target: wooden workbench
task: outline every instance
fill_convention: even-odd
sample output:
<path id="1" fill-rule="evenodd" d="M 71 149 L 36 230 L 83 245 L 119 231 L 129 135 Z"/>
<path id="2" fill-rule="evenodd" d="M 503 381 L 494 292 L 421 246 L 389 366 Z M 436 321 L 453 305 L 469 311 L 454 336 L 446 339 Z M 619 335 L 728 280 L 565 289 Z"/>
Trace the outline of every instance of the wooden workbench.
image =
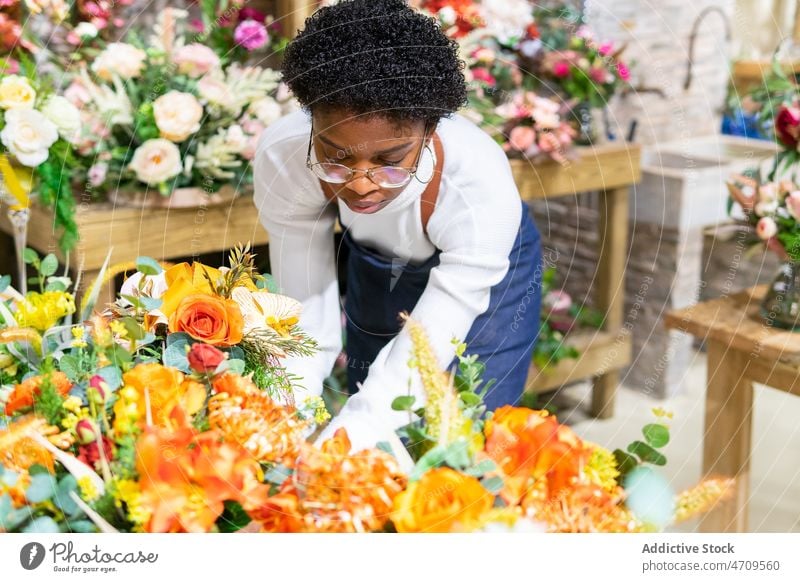
<path id="1" fill-rule="evenodd" d="M 593 416 L 607 418 L 613 415 L 614 394 L 619 383 L 619 370 L 630 363 L 632 350 L 631 335 L 623 328 L 624 318 L 625 264 L 628 251 L 628 208 L 629 188 L 641 179 L 640 163 L 641 151 L 639 146 L 625 143 L 612 143 L 592 148 L 579 148 L 577 159 L 564 164 L 553 162 L 535 165 L 521 160 L 512 160 L 512 169 L 522 198 L 529 201 L 573 195 L 591 191 L 600 191 L 599 257 L 595 274 L 592 281 L 596 309 L 606 315 L 602 330 L 584 331 L 569 334 L 566 340 L 578 349 L 580 356 L 576 359 L 566 359 L 541 371 L 532 366 L 526 390 L 533 392 L 543 392 L 577 380 L 592 377 L 594 381 L 591 409 Z"/>
<path id="2" fill-rule="evenodd" d="M 708 349 L 704 436 L 703 441 L 703 470 L 705 475 L 736 478 L 736 492 L 732 498 L 719 504 L 702 519 L 700 527 L 703 532 L 747 532 L 747 527 L 754 396 L 754 381 L 800 397 L 800 334 L 768 326 L 758 313 L 767 286 L 759 286 L 738 294 L 712 300 L 669 313 L 664 317 L 667 327 L 691 334 L 705 341 Z"/>

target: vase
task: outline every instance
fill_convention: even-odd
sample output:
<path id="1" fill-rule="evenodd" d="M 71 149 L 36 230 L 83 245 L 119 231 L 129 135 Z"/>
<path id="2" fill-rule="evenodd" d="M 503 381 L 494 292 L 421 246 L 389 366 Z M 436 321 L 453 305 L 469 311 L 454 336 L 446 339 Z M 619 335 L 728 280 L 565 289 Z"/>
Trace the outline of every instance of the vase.
<path id="1" fill-rule="evenodd" d="M 604 124 L 604 118 L 603 109 L 598 107 L 593 107 L 589 101 L 582 101 L 573 107 L 572 112 L 573 119 L 577 130 L 577 135 L 574 141 L 577 145 L 597 145 L 605 141 L 603 128 Z"/>
<path id="2" fill-rule="evenodd" d="M 788 261 L 781 265 L 779 272 L 768 288 L 761 305 L 761 315 L 769 325 L 784 329 L 793 330 L 800 329 L 800 262 Z"/>
<path id="3" fill-rule="evenodd" d="M 175 209 L 208 207 L 229 204 L 243 192 L 231 185 L 224 185 L 216 192 L 209 192 L 199 187 L 192 187 L 176 188 L 168 196 L 164 196 L 154 189 L 143 190 L 135 189 L 120 189 L 110 193 L 110 200 L 116 205 L 140 208 Z"/>

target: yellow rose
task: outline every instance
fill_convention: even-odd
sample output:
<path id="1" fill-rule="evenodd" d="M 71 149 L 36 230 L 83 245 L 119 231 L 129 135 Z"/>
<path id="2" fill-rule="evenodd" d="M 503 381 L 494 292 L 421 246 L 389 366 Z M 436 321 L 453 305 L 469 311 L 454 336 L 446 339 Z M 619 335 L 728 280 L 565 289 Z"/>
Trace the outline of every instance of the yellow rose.
<path id="1" fill-rule="evenodd" d="M 484 516 L 493 506 L 494 496 L 484 488 L 476 478 L 462 474 L 452 469 L 444 467 L 431 470 L 424 474 L 420 480 L 409 484 L 408 488 L 395 498 L 392 520 L 398 532 L 403 533 L 421 532 L 432 533 L 446 533 L 456 530 L 466 532 L 480 526 Z"/>
<path id="2" fill-rule="evenodd" d="M 8 110 L 11 109 L 33 109 L 36 97 L 36 92 L 26 78 L 16 75 L 10 75 L 3 78 L 0 82 L 0 108 Z"/>

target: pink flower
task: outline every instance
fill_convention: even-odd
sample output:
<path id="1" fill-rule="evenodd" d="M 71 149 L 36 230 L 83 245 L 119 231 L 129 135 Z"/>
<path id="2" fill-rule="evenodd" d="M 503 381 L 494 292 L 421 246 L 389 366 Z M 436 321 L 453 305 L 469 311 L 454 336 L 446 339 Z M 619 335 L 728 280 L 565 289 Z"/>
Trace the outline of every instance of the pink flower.
<path id="1" fill-rule="evenodd" d="M 250 7 L 243 7 L 238 14 L 238 18 L 239 22 L 247 20 L 254 20 L 263 24 L 266 20 L 266 15 L 262 12 L 254 8 Z"/>
<path id="2" fill-rule="evenodd" d="M 617 73 L 622 80 L 626 82 L 630 81 L 631 75 L 630 71 L 626 64 L 619 60 L 616 64 Z"/>
<path id="3" fill-rule="evenodd" d="M 595 83 L 600 84 L 606 84 L 608 76 L 607 72 L 604 68 L 600 67 L 592 67 L 589 72 L 589 76 Z"/>
<path id="4" fill-rule="evenodd" d="M 192 43 L 180 47 L 173 52 L 173 60 L 178 67 L 178 72 L 187 75 L 192 78 L 198 78 L 212 70 L 220 67 L 220 60 L 216 53 L 211 49 L 204 45 L 199 43 Z"/>
<path id="5" fill-rule="evenodd" d="M 570 75 L 570 64 L 566 61 L 562 60 L 556 62 L 553 66 L 552 71 L 553 75 L 558 78 L 564 78 Z"/>
<path id="6" fill-rule="evenodd" d="M 88 171 L 88 179 L 91 186 L 98 187 L 104 183 L 107 175 L 108 165 L 101 162 L 91 166 Z"/>
<path id="7" fill-rule="evenodd" d="M 572 305 L 572 300 L 569 294 L 563 291 L 551 291 L 544 297 L 543 302 L 546 307 L 548 307 L 551 313 L 566 313 Z"/>
<path id="8" fill-rule="evenodd" d="M 492 75 L 488 69 L 484 67 L 478 67 L 471 70 L 473 79 L 476 81 L 482 82 L 492 87 L 496 85 L 496 79 Z"/>
<path id="9" fill-rule="evenodd" d="M 532 127 L 524 126 L 517 126 L 512 129 L 509 135 L 509 143 L 512 148 L 523 153 L 530 148 L 535 143 L 536 137 L 536 132 Z"/>
<path id="10" fill-rule="evenodd" d="M 190 20 L 189 25 L 191 30 L 199 34 L 203 33 L 205 29 L 205 26 L 202 20 L 197 18 Z"/>
<path id="11" fill-rule="evenodd" d="M 766 217 L 762 217 L 758 222 L 756 226 L 756 234 L 763 240 L 768 240 L 777 234 L 778 228 L 776 222 L 772 218 Z"/>
<path id="12" fill-rule="evenodd" d="M 241 22 L 236 28 L 234 32 L 234 41 L 239 45 L 243 46 L 246 50 L 251 51 L 256 50 L 266 45 L 269 40 L 269 35 L 264 25 L 252 19 L 248 19 Z"/>
<path id="13" fill-rule="evenodd" d="M 785 200 L 786 207 L 790 215 L 796 220 L 800 221 L 800 191 L 794 191 L 787 196 Z"/>
<path id="14" fill-rule="evenodd" d="M 603 43 L 599 48 L 598 51 L 601 56 L 606 56 L 612 53 L 613 49 L 613 43 L 609 42 L 605 42 L 607 43 Z"/>
<path id="15" fill-rule="evenodd" d="M 0 74 L 9 75 L 17 74 L 19 71 L 19 62 L 11 57 L 6 57 L 3 65 L 0 69 Z"/>
<path id="16" fill-rule="evenodd" d="M 793 106 L 781 106 L 775 119 L 775 131 L 778 138 L 784 145 L 790 148 L 796 148 L 800 139 L 800 108 Z"/>

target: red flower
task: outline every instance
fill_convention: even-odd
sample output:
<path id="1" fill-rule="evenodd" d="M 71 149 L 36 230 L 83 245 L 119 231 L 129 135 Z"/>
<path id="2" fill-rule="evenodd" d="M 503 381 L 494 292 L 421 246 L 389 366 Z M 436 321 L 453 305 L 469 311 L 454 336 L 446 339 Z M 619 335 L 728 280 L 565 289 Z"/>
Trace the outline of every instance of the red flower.
<path id="1" fill-rule="evenodd" d="M 82 445 L 78 447 L 78 453 L 77 458 L 87 465 L 99 471 L 100 470 L 100 455 L 97 440 L 87 445 Z M 106 461 L 113 460 L 114 450 L 112 441 L 103 434 L 102 439 Z"/>
<path id="2" fill-rule="evenodd" d="M 209 373 L 214 371 L 220 363 L 226 359 L 226 354 L 214 346 L 202 343 L 193 343 L 187 356 L 189 365 L 195 372 L 202 373 Z"/>
<path id="3" fill-rule="evenodd" d="M 800 109 L 796 106 L 782 106 L 779 110 L 775 120 L 775 131 L 778 138 L 787 148 L 797 148 L 800 137 Z"/>

